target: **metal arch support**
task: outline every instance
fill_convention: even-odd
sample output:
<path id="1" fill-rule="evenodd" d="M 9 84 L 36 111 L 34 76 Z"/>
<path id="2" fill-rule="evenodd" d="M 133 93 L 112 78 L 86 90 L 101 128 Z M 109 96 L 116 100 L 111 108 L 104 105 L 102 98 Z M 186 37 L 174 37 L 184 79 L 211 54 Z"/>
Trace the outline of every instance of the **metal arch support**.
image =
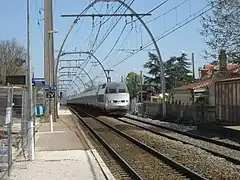
<path id="1" fill-rule="evenodd" d="M 81 89 L 75 81 L 70 81 L 72 82 L 78 87 L 79 93 L 81 93 Z M 69 89 L 69 88 L 68 87 L 68 89 Z"/>
<path id="2" fill-rule="evenodd" d="M 69 88 L 64 88 L 64 91 L 67 91 L 68 89 Z M 67 85 L 68 84 L 62 84 L 62 86 Z M 73 92 L 72 88 L 70 91 Z M 63 88 L 64 87 L 62 87 L 62 88 Z"/>
<path id="3" fill-rule="evenodd" d="M 88 51 L 78 51 L 80 52 L 75 52 L 65 53 L 61 53 L 60 56 L 63 56 L 67 54 L 86 54 L 94 58 L 98 63 L 101 67 L 104 73 L 106 78 L 108 78 L 108 76 L 106 72 L 106 70 L 100 60 L 92 53 Z M 57 68 L 56 71 L 58 68 L 57 66 Z"/>
<path id="4" fill-rule="evenodd" d="M 72 75 L 78 78 L 83 85 L 85 90 L 86 90 L 86 88 L 85 84 L 79 76 L 75 75 Z M 66 75 L 62 74 L 64 75 L 60 75 L 59 78 L 65 76 L 67 76 L 67 73 Z M 75 83 L 75 81 L 70 81 L 73 82 Z M 81 91 L 78 92 L 81 93 Z"/>
<path id="5" fill-rule="evenodd" d="M 84 83 L 81 79 L 82 78 L 80 78 L 77 76 L 76 76 L 80 81 L 83 85 L 85 90 L 86 90 L 86 87 Z M 76 82 L 75 81 L 70 81 L 75 83 L 74 84 L 78 87 L 79 91 L 79 93 L 81 93 L 80 89 Z M 62 76 L 61 75 L 61 77 L 62 77 Z M 68 85 L 69 85 L 69 84 L 68 83 Z M 68 89 L 69 89 L 69 88 L 68 87 Z"/>
<path id="6" fill-rule="evenodd" d="M 106 71 L 106 70 L 101 62 L 93 53 L 89 52 L 84 52 L 87 54 L 88 54 L 94 58 L 99 64 L 103 70 L 106 77 L 107 79 L 108 77 Z"/>
<path id="7" fill-rule="evenodd" d="M 77 86 L 79 93 L 81 93 L 81 89 L 75 81 L 70 81 L 72 82 L 76 85 L 74 86 Z M 72 84 L 67 84 L 70 85 L 73 87 Z M 68 87 L 68 89 L 69 89 L 69 88 Z"/>
<path id="8" fill-rule="evenodd" d="M 77 91 L 77 89 L 71 84 L 69 85 L 75 90 Z M 64 85 L 68 85 L 70 84 L 61 84 Z M 79 87 L 78 88 L 79 90 Z"/>
<path id="9" fill-rule="evenodd" d="M 157 52 L 158 57 L 160 62 L 161 74 L 161 84 L 163 97 L 162 104 L 163 116 L 164 118 L 166 114 L 166 110 L 165 93 L 165 80 L 164 71 L 164 67 L 160 51 L 157 44 L 155 39 L 150 30 L 145 23 L 137 14 L 133 9 L 124 2 L 121 0 L 95 0 L 86 7 L 80 14 L 82 14 L 95 4 L 99 2 L 105 1 L 106 2 L 117 2 L 124 6 L 134 14 L 136 14 L 136 16 L 143 26 L 148 33 L 152 40 L 154 45 Z M 60 57 L 65 43 L 68 37 L 75 25 L 78 21 L 80 18 L 81 17 L 77 17 L 71 25 L 65 37 L 61 46 L 56 60 L 55 67 L 55 72 L 58 72 L 57 71 L 58 66 Z M 54 73 L 56 74 L 58 73 Z"/>
<path id="10" fill-rule="evenodd" d="M 86 71 L 87 70 L 85 70 L 79 66 L 68 66 L 64 67 L 61 67 L 59 70 L 59 71 L 66 68 L 77 68 L 83 70 L 81 71 L 85 71 L 84 72 L 88 77 L 91 82 L 92 86 L 94 86 L 92 78 L 90 76 Z M 80 79 L 78 76 L 77 77 Z M 76 75 L 75 74 L 75 76 L 76 76 Z M 85 86 L 85 85 L 84 84 L 84 86 Z M 85 89 L 86 89 L 86 88 L 85 87 Z"/>

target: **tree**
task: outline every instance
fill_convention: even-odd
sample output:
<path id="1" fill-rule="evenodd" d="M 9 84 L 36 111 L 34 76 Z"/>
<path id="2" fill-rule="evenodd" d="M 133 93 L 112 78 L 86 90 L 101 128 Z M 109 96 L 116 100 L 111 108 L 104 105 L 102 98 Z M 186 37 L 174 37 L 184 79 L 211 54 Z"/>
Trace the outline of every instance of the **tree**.
<path id="1" fill-rule="evenodd" d="M 140 89 L 140 85 L 141 79 L 139 74 L 138 76 L 138 74 L 134 72 L 130 72 L 130 74 L 129 72 L 126 78 L 126 84 L 128 88 L 131 99 L 136 98 L 138 93 L 139 93 Z"/>
<path id="2" fill-rule="evenodd" d="M 160 85 L 161 81 L 160 76 L 161 78 L 160 69 L 160 64 L 158 60 L 157 55 L 153 54 L 154 53 L 149 53 L 149 59 L 143 66 L 144 68 L 149 69 L 148 74 L 151 76 L 145 76 L 144 74 L 144 84 L 149 85 L 150 85 L 151 88 L 152 86 L 155 92 L 159 92 L 161 86 Z"/>
<path id="3" fill-rule="evenodd" d="M 26 51 L 24 47 L 24 46 L 19 45 L 15 39 L 11 40 L 4 40 L 0 41 L 0 84 L 4 84 L 5 83 L 5 79 L 7 75 L 18 75 L 23 74 L 24 70 L 24 68 L 22 67 L 18 67 L 14 64 L 14 60 L 17 58 L 25 59 Z"/>
<path id="4" fill-rule="evenodd" d="M 239 22 L 240 14 L 240 0 L 214 0 L 213 3 L 213 8 L 212 13 L 207 15 L 203 16 L 201 21 L 202 27 L 200 34 L 204 37 L 206 45 L 208 46 L 210 50 L 204 50 L 205 54 L 205 58 L 212 57 L 216 60 L 221 49 L 225 49 L 227 53 L 229 60 L 236 63 L 240 64 L 240 20 Z"/>
<path id="5" fill-rule="evenodd" d="M 177 83 L 173 86 L 176 87 L 182 86 L 191 82 L 192 82 L 193 78 L 193 76 L 189 74 L 193 73 L 189 70 L 191 64 L 187 58 L 187 56 L 184 52 L 180 57 L 172 57 L 175 63 L 173 68 L 174 72 L 171 74 L 169 75 L 175 76 L 175 83 Z"/>
<path id="6" fill-rule="evenodd" d="M 183 54 L 179 57 L 175 57 L 177 56 L 172 57 L 164 63 L 165 78 L 166 90 L 169 90 L 175 87 L 181 86 L 185 84 L 187 84 L 193 80 L 192 75 L 189 75 L 190 72 L 189 67 L 190 63 L 188 62 L 187 55 Z M 151 76 L 145 76 L 145 83 L 154 86 L 156 90 L 156 92 L 161 92 L 161 88 L 160 84 L 161 84 L 160 63 L 158 60 L 157 55 L 150 53 L 149 54 L 149 61 L 144 64 L 143 67 L 149 69 L 148 74 Z"/>

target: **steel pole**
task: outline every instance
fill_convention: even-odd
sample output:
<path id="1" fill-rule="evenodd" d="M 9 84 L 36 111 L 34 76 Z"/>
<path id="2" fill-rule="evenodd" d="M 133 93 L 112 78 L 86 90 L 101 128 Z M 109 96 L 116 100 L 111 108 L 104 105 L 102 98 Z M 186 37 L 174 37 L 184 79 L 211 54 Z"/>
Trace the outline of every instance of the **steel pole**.
<path id="1" fill-rule="evenodd" d="M 28 138 L 28 143 L 29 149 L 28 147 L 29 153 L 28 153 L 30 161 L 35 159 L 35 154 L 34 139 L 34 135 L 33 128 L 34 130 L 33 124 L 34 124 L 33 120 L 33 116 L 32 99 L 32 64 L 30 56 L 30 0 L 27 0 L 27 58 L 28 68 L 27 81 L 28 99 L 28 109 L 27 107 L 28 113 L 28 131 L 29 129 Z"/>

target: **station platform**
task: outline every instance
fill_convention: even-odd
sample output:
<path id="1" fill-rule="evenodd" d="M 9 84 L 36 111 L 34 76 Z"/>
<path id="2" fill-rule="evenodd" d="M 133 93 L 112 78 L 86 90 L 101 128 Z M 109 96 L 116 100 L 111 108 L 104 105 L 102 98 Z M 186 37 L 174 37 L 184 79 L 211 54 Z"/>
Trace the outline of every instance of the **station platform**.
<path id="1" fill-rule="evenodd" d="M 12 167 L 10 179 L 13 180 L 80 180 L 78 179 L 87 180 L 96 180 L 115 179 L 97 152 L 93 147 L 77 123 L 77 117 L 70 112 L 67 107 L 62 106 L 64 107 L 60 107 L 59 114 L 59 119 L 53 123 L 53 128 L 54 132 L 50 132 L 50 127 L 49 123 L 40 123 L 39 128 L 36 134 L 36 146 L 35 161 L 26 161 L 24 157 L 20 157 L 14 162 Z"/>

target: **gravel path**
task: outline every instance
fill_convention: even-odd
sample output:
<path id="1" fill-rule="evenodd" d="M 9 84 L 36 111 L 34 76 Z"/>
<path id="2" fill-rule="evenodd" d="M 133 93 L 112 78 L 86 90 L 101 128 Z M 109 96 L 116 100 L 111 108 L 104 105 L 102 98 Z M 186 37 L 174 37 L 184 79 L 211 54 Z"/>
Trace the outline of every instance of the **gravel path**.
<path id="1" fill-rule="evenodd" d="M 106 117 L 102 117 L 105 121 L 113 125 L 117 128 L 121 128 L 121 130 L 125 130 L 126 133 L 140 140 L 164 154 L 165 154 L 174 160 L 186 166 L 190 169 L 195 171 L 210 179 L 218 180 L 221 179 L 229 179 L 234 180 L 240 179 L 240 167 L 228 162 L 224 159 L 216 157 L 207 152 L 193 146 L 181 143 L 181 142 L 170 140 L 168 139 L 144 130 L 138 130 L 133 126 L 120 122 L 112 118 Z"/>
<path id="2" fill-rule="evenodd" d="M 180 175 L 177 171 L 166 165 L 156 157 L 151 155 L 147 152 L 141 149 L 140 148 L 129 141 L 121 137 L 105 126 L 93 119 L 92 121 L 88 120 L 87 123 L 96 130 L 101 137 L 103 137 L 106 142 L 110 144 L 112 148 L 124 158 L 124 160 L 128 162 L 132 167 L 134 169 L 144 178 L 142 179 L 154 180 L 159 179 L 163 180 L 164 179 L 170 180 L 171 179 L 177 180 L 178 179 L 186 179 Z"/>

